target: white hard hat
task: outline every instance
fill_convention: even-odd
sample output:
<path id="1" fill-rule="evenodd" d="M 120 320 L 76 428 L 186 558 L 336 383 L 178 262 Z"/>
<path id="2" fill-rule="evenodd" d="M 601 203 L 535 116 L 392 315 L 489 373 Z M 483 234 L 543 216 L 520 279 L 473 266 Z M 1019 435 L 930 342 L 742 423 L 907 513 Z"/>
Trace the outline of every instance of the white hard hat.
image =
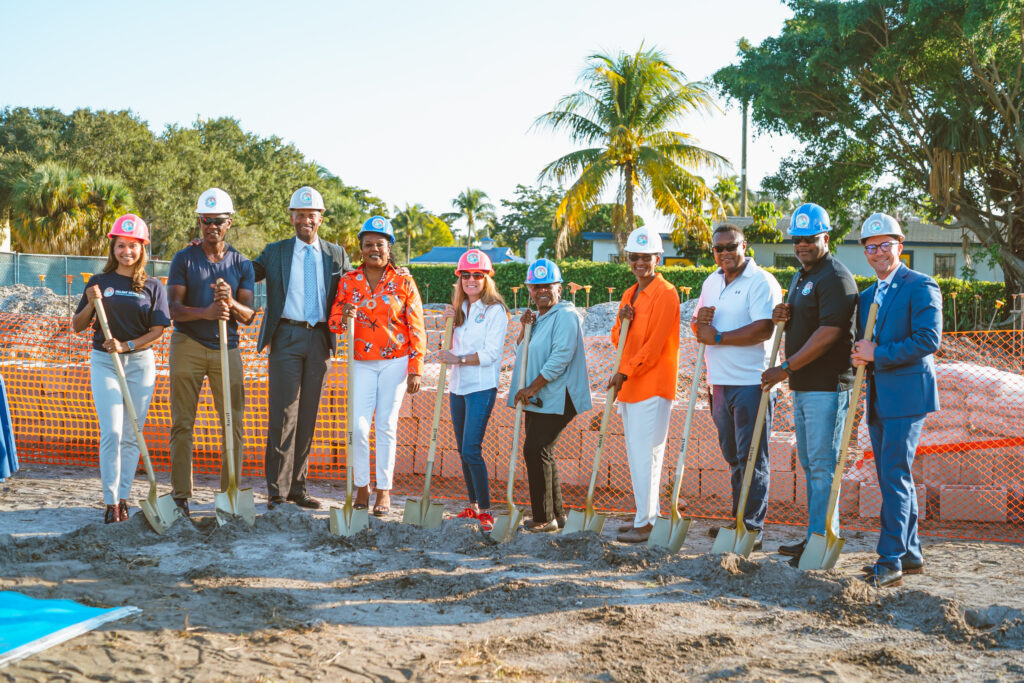
<path id="1" fill-rule="evenodd" d="M 866 239 L 877 236 L 897 236 L 901 242 L 906 238 L 897 220 L 889 215 L 882 213 L 875 213 L 868 217 L 861 226 L 861 231 L 860 242 L 864 243 Z"/>
<path id="2" fill-rule="evenodd" d="M 321 194 L 315 189 L 309 186 L 303 186 L 294 192 L 289 203 L 289 209 L 305 209 L 325 211 L 325 205 Z"/>
<path id="3" fill-rule="evenodd" d="M 658 231 L 652 227 L 644 226 L 635 229 L 629 234 L 625 248 L 625 251 L 633 253 L 658 254 L 663 252 L 662 240 Z"/>
<path id="4" fill-rule="evenodd" d="M 196 214 L 219 214 L 226 213 L 230 214 L 234 213 L 233 203 L 229 195 L 224 191 L 218 188 L 210 188 L 201 194 L 197 203 Z"/>

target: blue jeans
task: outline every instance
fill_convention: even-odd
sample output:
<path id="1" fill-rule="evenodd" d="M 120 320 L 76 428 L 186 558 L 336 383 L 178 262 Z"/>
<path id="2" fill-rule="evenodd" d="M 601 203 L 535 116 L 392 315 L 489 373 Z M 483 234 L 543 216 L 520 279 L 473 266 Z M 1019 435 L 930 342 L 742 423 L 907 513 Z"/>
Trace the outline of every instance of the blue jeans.
<path id="1" fill-rule="evenodd" d="M 737 513 L 738 501 L 756 418 L 762 393 L 760 385 L 740 386 L 713 385 L 711 405 L 712 416 L 717 428 L 721 451 L 731 470 L 732 504 L 733 516 Z M 760 539 L 767 510 L 767 499 L 770 482 L 770 466 L 768 450 L 768 438 L 771 430 L 776 395 L 773 391 L 767 407 L 764 426 L 760 439 L 755 467 L 744 512 L 744 523 L 748 530 L 756 530 Z"/>
<path id="2" fill-rule="evenodd" d="M 878 564 L 897 570 L 902 569 L 902 560 L 907 559 L 918 566 L 923 562 L 918 530 L 919 510 L 916 489 L 911 470 L 913 461 L 920 438 L 925 415 L 886 419 L 874 418 L 868 424 L 882 500 L 880 519 L 881 530 L 877 546 Z"/>
<path id="3" fill-rule="evenodd" d="M 453 427 L 462 462 L 462 466 L 470 503 L 476 503 L 482 511 L 491 508 L 487 468 L 482 456 L 482 442 L 495 401 L 497 388 L 461 395 L 450 393 L 450 405 Z"/>
<path id="4" fill-rule="evenodd" d="M 805 476 L 808 502 L 808 521 L 807 540 L 813 533 L 825 535 L 827 508 L 840 447 L 843 428 L 850 397 L 850 390 L 838 391 L 793 391 L 793 411 L 799 460 Z M 834 533 L 839 534 L 838 504 L 830 524 Z"/>

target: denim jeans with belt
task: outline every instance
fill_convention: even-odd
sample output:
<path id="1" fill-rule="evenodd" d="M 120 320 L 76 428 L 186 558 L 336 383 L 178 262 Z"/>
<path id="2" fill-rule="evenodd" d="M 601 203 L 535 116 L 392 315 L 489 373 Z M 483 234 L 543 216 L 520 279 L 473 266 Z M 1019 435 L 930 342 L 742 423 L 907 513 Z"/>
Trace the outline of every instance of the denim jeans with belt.
<path id="1" fill-rule="evenodd" d="M 842 433 L 850 397 L 850 390 L 837 391 L 793 391 L 793 413 L 799 460 L 805 475 L 807 492 L 809 520 L 806 539 L 813 533 L 825 535 L 827 507 L 841 443 Z M 834 533 L 839 534 L 838 504 L 830 523 Z"/>
<path id="2" fill-rule="evenodd" d="M 492 388 L 461 395 L 453 393 L 449 395 L 452 421 L 456 440 L 460 455 L 470 503 L 476 503 L 482 511 L 491 508 L 487 468 L 482 455 L 482 443 L 488 422 L 496 399 L 497 389 Z"/>

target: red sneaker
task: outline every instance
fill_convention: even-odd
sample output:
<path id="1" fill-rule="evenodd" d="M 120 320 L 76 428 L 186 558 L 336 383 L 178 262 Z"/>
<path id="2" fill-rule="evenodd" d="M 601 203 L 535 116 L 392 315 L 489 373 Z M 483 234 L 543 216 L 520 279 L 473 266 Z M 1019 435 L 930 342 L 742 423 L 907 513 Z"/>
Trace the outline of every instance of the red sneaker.
<path id="1" fill-rule="evenodd" d="M 477 518 L 477 514 L 471 507 L 467 507 L 460 513 L 455 517 L 460 518 Z"/>
<path id="2" fill-rule="evenodd" d="M 481 527 L 484 532 L 492 532 L 494 524 L 494 520 L 491 514 L 482 512 L 476 516 L 480 523 Z"/>

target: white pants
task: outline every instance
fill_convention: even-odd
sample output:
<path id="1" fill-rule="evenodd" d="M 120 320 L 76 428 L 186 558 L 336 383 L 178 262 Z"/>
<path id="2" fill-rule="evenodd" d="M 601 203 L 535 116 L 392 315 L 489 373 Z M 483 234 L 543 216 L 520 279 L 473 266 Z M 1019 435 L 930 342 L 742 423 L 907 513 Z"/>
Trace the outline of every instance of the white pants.
<path id="1" fill-rule="evenodd" d="M 623 420 L 626 447 L 636 507 L 634 526 L 638 528 L 654 523 L 659 514 L 659 490 L 663 460 L 670 420 L 672 401 L 656 396 L 645 400 L 633 403 L 620 402 L 620 410 Z"/>
<path id="2" fill-rule="evenodd" d="M 370 427 L 372 418 L 374 423 L 376 439 L 376 488 L 390 491 L 395 466 L 396 438 L 400 407 L 406 387 L 406 379 L 408 372 L 408 357 L 387 360 L 353 361 L 352 382 L 354 414 L 348 418 L 354 420 L 354 441 L 353 466 L 354 482 L 357 487 L 369 486 Z"/>
<path id="3" fill-rule="evenodd" d="M 119 499 L 128 500 L 139 459 L 140 451 L 128 411 L 124 407 L 124 399 L 112 360 L 108 352 L 92 349 L 91 354 L 91 387 L 100 430 L 99 458 L 102 490 L 105 505 L 116 505 Z M 155 385 L 155 359 L 151 349 L 120 356 L 129 390 L 141 428 L 144 424 Z"/>

